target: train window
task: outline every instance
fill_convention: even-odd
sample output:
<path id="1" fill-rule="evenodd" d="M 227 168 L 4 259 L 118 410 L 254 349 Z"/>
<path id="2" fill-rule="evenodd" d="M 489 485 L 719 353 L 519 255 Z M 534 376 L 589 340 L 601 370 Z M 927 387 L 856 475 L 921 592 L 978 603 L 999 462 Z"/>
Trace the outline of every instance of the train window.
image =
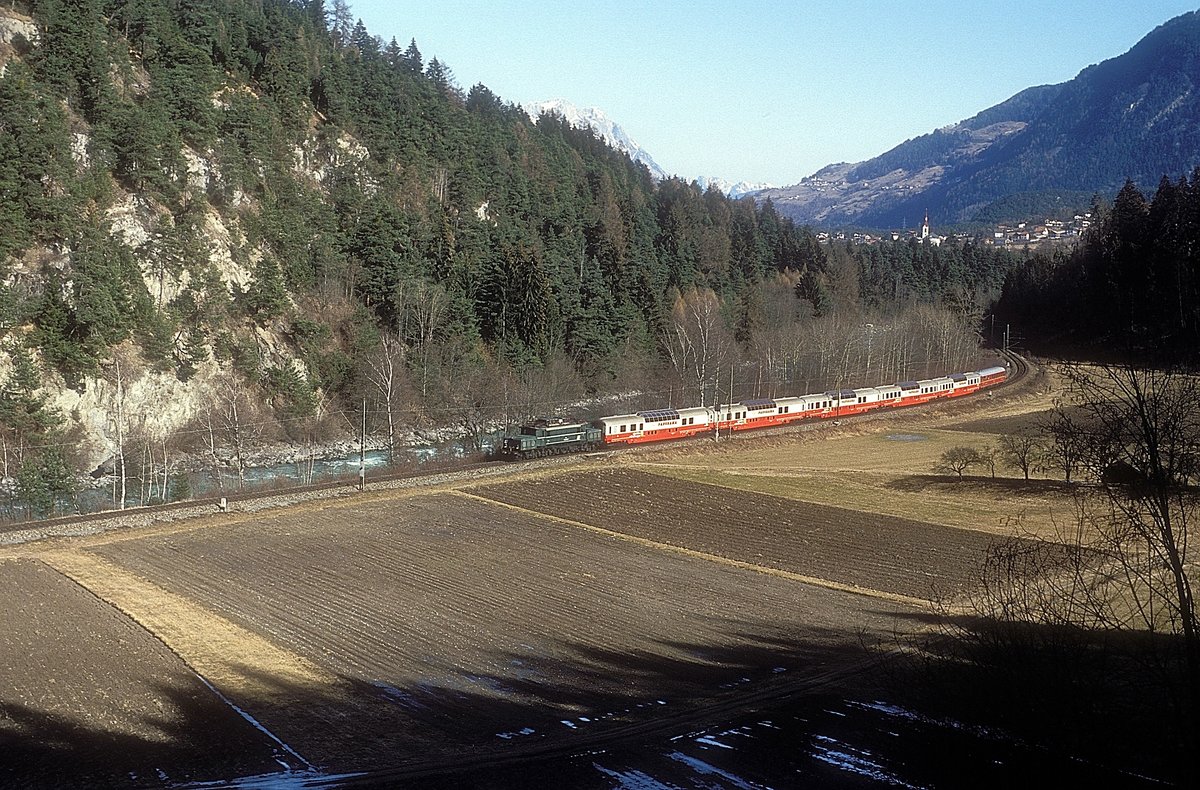
<path id="1" fill-rule="evenodd" d="M 621 425 L 619 430 L 623 433 L 627 431 L 627 426 L 625 425 Z"/>

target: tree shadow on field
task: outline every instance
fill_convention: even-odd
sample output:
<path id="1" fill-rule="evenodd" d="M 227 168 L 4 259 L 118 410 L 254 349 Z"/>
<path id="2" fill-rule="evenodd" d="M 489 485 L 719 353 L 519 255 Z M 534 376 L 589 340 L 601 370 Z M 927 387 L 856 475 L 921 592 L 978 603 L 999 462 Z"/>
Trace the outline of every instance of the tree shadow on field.
<path id="1" fill-rule="evenodd" d="M 662 742 L 704 716 L 726 717 L 741 709 L 748 688 L 768 699 L 805 684 L 791 681 L 870 658 L 856 634 L 819 629 L 781 632 L 730 623 L 727 631 L 711 642 L 661 641 L 644 650 L 622 651 L 558 639 L 529 651 L 496 651 L 487 673 L 452 667 L 432 668 L 429 677 L 340 677 L 331 686 L 301 686 L 243 667 L 257 694 L 197 700 L 189 690 L 159 686 L 154 691 L 174 716 L 145 720 L 131 732 L 114 733 L 66 715 L 53 715 L 34 707 L 5 704 L 0 714 L 0 787 L 161 786 L 183 782 L 217 781 L 278 771 L 338 774 L 360 771 L 383 771 L 375 779 L 385 785 L 393 779 L 458 775 L 500 764 L 555 759 L 600 744 L 622 743 L 650 734 Z M 230 709 L 235 705 L 262 726 L 261 730 Z"/>
<path id="2" fill-rule="evenodd" d="M 93 727 L 67 716 L 8 701 L 0 703 L 0 786 L 5 788 L 94 787 L 163 785 L 212 779 L 223 774 L 214 772 L 214 756 L 219 756 L 223 773 L 247 775 L 279 770 L 279 747 L 216 699 L 197 698 L 191 690 L 161 684 L 156 688 L 164 715 L 141 718 L 141 733 L 121 732 Z"/>
<path id="3" fill-rule="evenodd" d="M 995 478 L 980 476 L 964 475 L 961 479 L 953 475 L 914 474 L 895 479 L 886 485 L 888 489 L 910 493 L 922 493 L 933 491 L 939 493 L 959 493 L 972 492 L 1005 495 L 1041 496 L 1054 494 L 1068 496 L 1078 489 L 1077 484 L 1038 478 L 1027 480 L 1016 478 Z"/>
<path id="4" fill-rule="evenodd" d="M 528 650 L 496 650 L 485 673 L 457 667 L 429 667 L 429 676 L 341 677 L 328 686 L 300 686 L 245 669 L 260 692 L 229 699 L 279 740 L 236 717 L 223 717 L 174 688 L 161 690 L 182 717 L 159 727 L 158 737 L 113 735 L 29 708 L 6 706 L 0 784 L 6 787 L 165 785 L 182 781 L 221 780 L 282 770 L 278 777 L 338 777 L 337 784 L 437 787 L 612 787 L 597 758 L 652 776 L 664 786 L 692 786 L 694 759 L 764 785 L 786 786 L 803 778 L 813 786 L 874 787 L 830 767 L 824 757 L 831 739 L 850 745 L 913 786 L 954 786 L 967 774 L 975 787 L 1004 787 L 1032 775 L 1052 783 L 1139 786 L 1139 781 L 1108 766 L 1134 767 L 1156 776 L 1173 776 L 1166 740 L 1152 737 L 1167 720 L 1162 696 L 1140 693 L 1131 659 L 1145 644 L 1094 645 L 1092 635 L 1033 632 L 998 640 L 985 621 L 883 609 L 862 613 L 874 623 L 891 623 L 894 632 L 787 627 L 715 617 L 716 636 L 704 640 L 660 639 L 639 650 L 622 650 L 561 638 Z M 1119 668 L 1128 682 L 1110 689 L 1096 683 Z M 721 734 L 737 740 L 736 749 L 704 745 Z M 705 773 L 704 786 L 734 786 L 722 783 Z M 893 713 L 893 705 L 911 706 L 903 717 Z"/>
<path id="5" fill-rule="evenodd" d="M 914 613 L 897 616 L 925 628 L 914 636 L 898 636 L 894 643 L 902 649 L 889 652 L 877 666 L 881 685 L 895 700 L 934 716 L 973 723 L 988 738 L 993 730 L 1044 752 L 1069 756 L 1075 763 L 1109 771 L 1101 775 L 1110 787 L 1184 783 L 1193 766 L 1194 712 L 1187 710 L 1184 646 L 1181 637 L 1144 632 L 1090 630 L 1074 627 L 1016 622 L 978 616 Z M 1079 786 L 1079 776 L 1069 782 Z"/>

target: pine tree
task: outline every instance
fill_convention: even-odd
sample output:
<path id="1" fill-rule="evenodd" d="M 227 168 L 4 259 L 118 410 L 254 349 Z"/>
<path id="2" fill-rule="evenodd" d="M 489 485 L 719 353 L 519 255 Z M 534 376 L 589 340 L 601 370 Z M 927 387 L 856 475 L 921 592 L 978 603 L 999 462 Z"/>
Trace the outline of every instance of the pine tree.
<path id="1" fill-rule="evenodd" d="M 415 38 L 412 38 L 404 54 L 404 63 L 405 67 L 410 74 L 416 75 L 424 73 L 424 65 L 422 56 L 417 46 Z"/>

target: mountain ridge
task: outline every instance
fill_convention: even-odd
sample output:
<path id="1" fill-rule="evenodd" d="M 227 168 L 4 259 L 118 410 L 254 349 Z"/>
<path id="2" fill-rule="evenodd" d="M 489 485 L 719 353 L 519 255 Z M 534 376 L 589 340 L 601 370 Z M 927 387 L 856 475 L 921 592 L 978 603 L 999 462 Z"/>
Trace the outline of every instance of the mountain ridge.
<path id="1" fill-rule="evenodd" d="M 1200 12 L 1189 12 L 1158 26 L 1124 54 L 1084 68 L 1074 79 L 1063 83 L 1030 87 L 971 117 L 901 143 L 878 156 L 862 162 L 830 164 L 795 185 L 756 193 L 759 199 L 771 199 L 783 214 L 805 224 L 895 227 L 916 221 L 926 210 L 942 224 L 976 221 L 1016 194 L 1028 196 L 1023 205 L 1049 211 L 1091 193 L 1112 194 L 1127 180 L 1156 184 L 1163 174 L 1178 178 L 1200 163 L 1200 98 L 1195 75 L 1200 74 Z"/>
<path id="2" fill-rule="evenodd" d="M 631 137 L 626 130 L 601 109 L 594 107 L 581 108 L 566 99 L 552 99 L 521 105 L 535 122 L 538 116 L 545 113 L 560 116 L 575 128 L 592 130 L 611 147 L 625 153 L 634 161 L 645 165 L 656 182 L 673 177 L 653 159 L 652 155 Z M 767 183 L 753 183 L 742 180 L 735 182 L 725 178 L 712 176 L 699 176 L 694 179 L 703 192 L 713 188 L 732 198 L 739 198 L 775 186 Z"/>

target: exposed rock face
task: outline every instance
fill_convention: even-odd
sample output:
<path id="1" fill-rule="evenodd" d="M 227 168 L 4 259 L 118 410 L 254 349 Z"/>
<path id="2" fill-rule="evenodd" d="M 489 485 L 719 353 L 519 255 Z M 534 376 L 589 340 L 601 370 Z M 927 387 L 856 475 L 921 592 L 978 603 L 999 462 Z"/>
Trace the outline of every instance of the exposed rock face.
<path id="1" fill-rule="evenodd" d="M 62 416 L 71 435 L 79 437 L 80 468 L 96 468 L 108 462 L 117 452 L 119 434 L 129 441 L 163 442 L 195 423 L 205 411 L 246 385 L 242 376 L 211 357 L 198 363 L 184 381 L 173 370 L 157 371 L 148 366 L 131 340 L 115 347 L 97 375 L 87 377 L 74 389 L 38 357 L 44 374 L 40 391 L 48 406 Z M 253 200 L 240 190 L 230 190 L 219 206 L 205 205 L 198 236 L 206 258 L 162 265 L 169 253 L 163 239 L 174 230 L 175 217 L 151 196 L 117 190 L 102 215 L 113 240 L 130 250 L 139 267 L 147 293 L 159 307 L 170 304 L 188 289 L 194 271 L 206 264 L 230 293 L 246 292 L 254 283 L 254 265 L 263 259 L 263 249 L 248 243 L 242 221 L 258 209 Z M 367 148 L 345 132 L 331 139 L 321 139 L 314 130 L 295 150 L 294 172 L 319 190 L 336 167 L 357 168 L 371 156 Z M 9 263 L 6 282 L 36 297 L 52 270 L 64 278 L 64 296 L 71 301 L 72 251 L 66 244 L 35 247 Z M 287 321 L 272 321 L 261 325 L 249 323 L 228 326 L 228 330 L 254 349 L 263 368 L 288 367 L 307 375 L 307 370 L 289 338 Z M 221 169 L 215 153 L 184 146 L 180 152 L 186 169 L 177 176 L 199 201 L 223 187 Z M 32 19 L 0 7 L 0 74 L 7 62 L 22 55 L 39 36 Z M 90 130 L 81 122 L 71 132 L 71 155 L 80 174 L 93 167 Z M 0 344 L 0 387 L 13 375 L 12 349 Z M 116 371 L 120 361 L 122 426 L 118 432 Z M 223 106 L 223 94 L 213 96 L 214 106 Z"/>
<path id="2" fill-rule="evenodd" d="M 12 10 L 0 8 L 0 43 L 18 49 L 28 44 L 36 43 L 38 38 L 38 31 L 35 24 L 31 19 Z"/>
<path id="3" fill-rule="evenodd" d="M 36 42 L 38 35 L 38 31 L 32 20 L 10 9 L 0 8 L 0 77 L 6 72 L 8 62 L 28 50 L 32 44 Z"/>
<path id="4" fill-rule="evenodd" d="M 186 384 L 171 373 L 158 373 L 138 365 L 131 348 L 123 348 L 116 355 L 126 360 L 121 366 L 122 396 L 121 410 L 124 424 L 118 433 L 117 417 L 117 390 L 115 365 L 107 367 L 104 377 L 87 378 L 82 392 L 64 387 L 47 387 L 48 404 L 59 412 L 82 433 L 78 449 L 82 468 L 96 468 L 117 454 L 119 434 L 130 442 L 136 439 L 160 443 L 200 416 L 206 404 L 212 403 L 217 389 L 232 386 L 229 377 L 213 362 L 202 364 Z"/>

